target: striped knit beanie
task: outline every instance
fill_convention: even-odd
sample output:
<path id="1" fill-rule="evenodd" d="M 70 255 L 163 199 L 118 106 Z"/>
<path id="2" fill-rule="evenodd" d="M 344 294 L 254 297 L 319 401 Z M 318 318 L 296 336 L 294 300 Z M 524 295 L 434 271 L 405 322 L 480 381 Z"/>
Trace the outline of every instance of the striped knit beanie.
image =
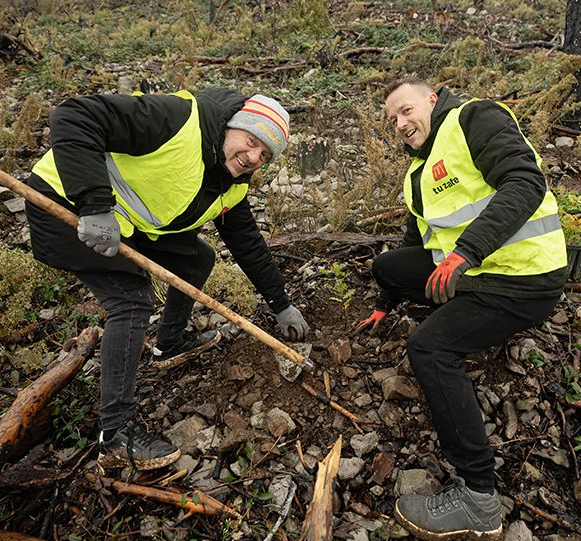
<path id="1" fill-rule="evenodd" d="M 269 148 L 273 155 L 272 160 L 276 159 L 285 149 L 289 138 L 289 114 L 277 101 L 259 94 L 257 94 L 245 101 L 243 108 L 234 115 L 227 124 L 228 127 L 244 130 L 252 134 L 257 137 Z"/>

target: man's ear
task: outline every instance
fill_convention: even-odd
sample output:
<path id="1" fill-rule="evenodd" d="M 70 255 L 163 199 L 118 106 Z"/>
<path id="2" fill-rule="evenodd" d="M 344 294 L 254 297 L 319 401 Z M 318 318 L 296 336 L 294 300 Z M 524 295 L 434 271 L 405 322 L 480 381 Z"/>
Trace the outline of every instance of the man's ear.
<path id="1" fill-rule="evenodd" d="M 438 96 L 437 94 L 432 92 L 430 95 L 430 101 L 432 109 L 433 109 L 435 105 L 438 100 Z"/>

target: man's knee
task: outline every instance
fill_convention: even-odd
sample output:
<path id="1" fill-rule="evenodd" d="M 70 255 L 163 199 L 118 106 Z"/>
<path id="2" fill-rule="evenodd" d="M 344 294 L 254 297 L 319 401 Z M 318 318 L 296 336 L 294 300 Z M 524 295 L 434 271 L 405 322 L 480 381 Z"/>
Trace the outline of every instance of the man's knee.
<path id="1" fill-rule="evenodd" d="M 433 349 L 429 344 L 433 344 L 433 340 L 430 336 L 426 336 L 427 333 L 423 331 L 421 326 L 412 333 L 408 339 L 406 347 L 408 358 L 415 374 L 418 376 L 422 374 L 432 366 L 432 357 Z"/>
<path id="2" fill-rule="evenodd" d="M 385 281 L 387 276 L 389 276 L 390 266 L 390 260 L 393 259 L 393 252 L 388 251 L 381 254 L 375 258 L 372 264 L 371 272 L 374 277 L 376 281 L 380 283 Z"/>
<path id="3" fill-rule="evenodd" d="M 215 264 L 216 254 L 214 250 L 211 245 L 202 239 L 203 238 L 198 237 L 197 242 L 197 259 L 200 270 L 205 274 L 209 276 Z"/>

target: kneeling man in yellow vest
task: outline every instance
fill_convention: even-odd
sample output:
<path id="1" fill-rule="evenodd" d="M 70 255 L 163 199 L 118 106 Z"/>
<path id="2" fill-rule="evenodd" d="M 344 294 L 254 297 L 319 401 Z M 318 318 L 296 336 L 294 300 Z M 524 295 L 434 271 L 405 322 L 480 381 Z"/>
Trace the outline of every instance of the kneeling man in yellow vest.
<path id="1" fill-rule="evenodd" d="M 480 351 L 540 322 L 550 315 L 563 290 L 566 277 L 566 249 L 555 200 L 542 173 L 540 157 L 520 129 L 513 112 L 501 103 L 474 99 L 463 103 L 445 87 L 436 93 L 423 79 L 396 80 L 387 86 L 386 110 L 396 133 L 413 159 L 404 180 L 404 194 L 409 213 L 403 247 L 378 255 L 371 270 L 380 288 L 373 313 L 357 327 L 377 331 L 390 310 L 404 299 L 435 308 L 409 337 L 406 350 L 412 367 L 423 390 L 434 421 L 443 455 L 455 469 L 443 491 L 433 496 L 405 495 L 397 500 L 394 513 L 399 522 L 419 539 L 457 539 L 500 540 L 502 536 L 501 506 L 494 479 L 494 455 L 488 441 L 473 385 L 459 359 Z"/>

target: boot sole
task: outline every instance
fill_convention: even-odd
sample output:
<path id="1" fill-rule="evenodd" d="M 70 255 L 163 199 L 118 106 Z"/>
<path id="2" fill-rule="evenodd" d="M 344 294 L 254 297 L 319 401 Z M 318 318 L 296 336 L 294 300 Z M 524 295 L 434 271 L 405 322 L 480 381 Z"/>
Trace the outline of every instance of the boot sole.
<path id="1" fill-rule="evenodd" d="M 152 363 L 154 367 L 161 370 L 165 370 L 179 366 L 183 364 L 193 357 L 197 356 L 213 347 L 219 343 L 222 337 L 222 336 L 218 331 L 216 336 L 212 339 L 198 347 L 169 358 L 159 361 L 155 361 Z"/>
<path id="2" fill-rule="evenodd" d="M 135 468 L 141 471 L 152 470 L 162 468 L 171 464 L 178 460 L 181 456 L 181 452 L 178 448 L 174 453 L 161 457 L 140 460 L 135 458 L 134 462 Z M 104 454 L 100 453 L 97 460 L 98 465 L 104 469 L 113 469 L 134 466 L 127 456 L 117 455 L 113 453 Z"/>
<path id="3" fill-rule="evenodd" d="M 423 529 L 409 521 L 406 517 L 402 515 L 396 502 L 394 511 L 394 515 L 398 522 L 408 531 L 419 538 L 426 541 L 503 541 L 502 524 L 498 529 L 487 531 L 461 530 L 439 533 Z"/>

